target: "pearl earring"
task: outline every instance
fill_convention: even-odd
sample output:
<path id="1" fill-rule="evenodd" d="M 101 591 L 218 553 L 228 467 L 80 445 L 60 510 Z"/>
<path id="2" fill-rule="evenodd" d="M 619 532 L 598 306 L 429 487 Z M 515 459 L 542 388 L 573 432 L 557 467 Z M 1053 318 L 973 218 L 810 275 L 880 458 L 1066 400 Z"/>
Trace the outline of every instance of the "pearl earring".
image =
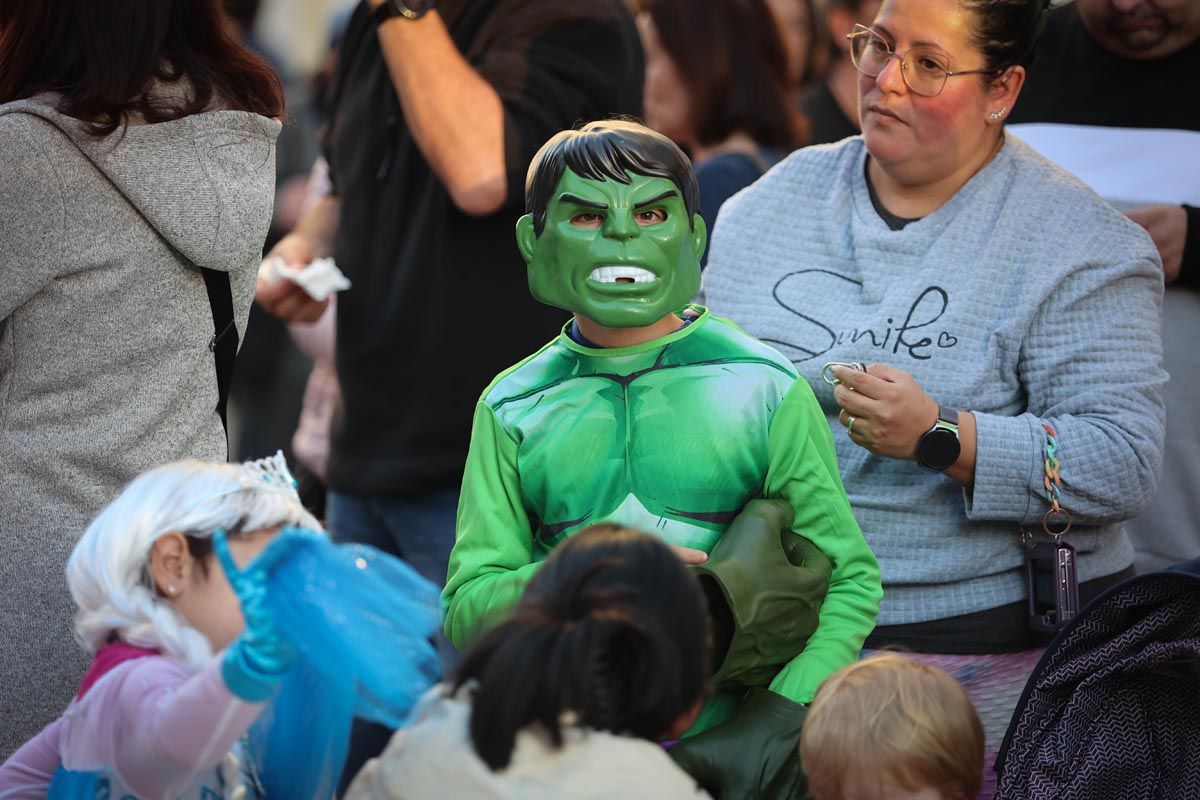
<path id="1" fill-rule="evenodd" d="M 1001 108 L 1000 110 L 991 112 L 988 115 L 989 120 L 992 122 L 998 122 L 1003 116 L 1007 108 Z"/>
<path id="2" fill-rule="evenodd" d="M 165 588 L 167 589 L 166 590 L 169 595 L 174 595 L 176 591 L 175 587 L 173 586 L 169 586 Z"/>

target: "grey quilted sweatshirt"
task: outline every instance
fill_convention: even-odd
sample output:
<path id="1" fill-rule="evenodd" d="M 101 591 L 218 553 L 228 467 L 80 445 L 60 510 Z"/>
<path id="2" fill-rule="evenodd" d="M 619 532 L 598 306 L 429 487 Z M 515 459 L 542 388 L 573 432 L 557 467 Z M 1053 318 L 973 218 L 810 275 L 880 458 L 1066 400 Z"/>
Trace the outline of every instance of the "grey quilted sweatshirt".
<path id="1" fill-rule="evenodd" d="M 0 721 L 0 757 L 5 756 L 63 709 L 76 687 L 84 657 L 71 635 L 71 608 L 63 572 L 69 552 L 92 517 L 131 479 L 149 467 L 180 458 L 225 459 L 226 445 L 218 414 L 211 309 L 198 265 L 230 273 L 238 332 L 244 331 L 261 251 L 272 211 L 277 122 L 245 112 L 216 110 L 161 124 L 136 124 L 103 139 L 94 138 L 75 120 L 55 112 L 50 95 L 0 106 Z"/>
<path id="2" fill-rule="evenodd" d="M 1061 467 L 1061 504 L 1074 518 L 1069 540 L 1078 550 L 1081 581 L 1115 574 L 1133 563 L 1133 549 L 1120 523 L 1145 508 L 1153 497 L 1161 467 L 1165 425 L 1160 317 L 1163 288 L 1160 260 L 1150 236 L 1072 177 L 1010 134 L 1001 150 L 941 208 L 899 230 L 891 230 L 874 208 L 864 174 L 867 153 L 861 136 L 799 150 L 721 208 L 704 279 L 706 303 L 791 357 L 801 375 L 809 380 L 833 430 L 842 477 L 856 517 L 879 562 L 885 589 L 877 624 L 886 626 L 939 620 L 1014 604 L 1026 597 L 1019 525 L 1038 530 L 1048 507 L 1044 486 L 1045 423 L 1054 428 Z M 823 363 L 834 360 L 880 363 L 906 371 L 942 406 L 973 412 L 977 428 L 976 474 L 969 489 L 912 461 L 883 457 L 854 444 L 839 421 L 832 387 L 819 378 Z"/>

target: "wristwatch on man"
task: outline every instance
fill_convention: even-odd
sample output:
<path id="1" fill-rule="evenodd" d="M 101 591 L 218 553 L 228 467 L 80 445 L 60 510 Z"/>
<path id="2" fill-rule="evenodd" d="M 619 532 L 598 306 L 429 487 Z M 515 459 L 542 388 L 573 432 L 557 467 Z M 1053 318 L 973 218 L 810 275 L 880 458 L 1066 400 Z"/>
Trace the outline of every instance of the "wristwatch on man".
<path id="1" fill-rule="evenodd" d="M 916 454 L 916 461 L 925 468 L 939 472 L 943 471 L 955 463 L 961 451 L 958 423 L 958 413 L 952 409 L 939 407 L 937 418 L 931 428 L 923 434 L 917 445 Z"/>
<path id="2" fill-rule="evenodd" d="M 413 20 L 419 19 L 433 8 L 435 0 L 385 0 L 371 12 L 377 26 L 388 19 L 398 16 Z"/>

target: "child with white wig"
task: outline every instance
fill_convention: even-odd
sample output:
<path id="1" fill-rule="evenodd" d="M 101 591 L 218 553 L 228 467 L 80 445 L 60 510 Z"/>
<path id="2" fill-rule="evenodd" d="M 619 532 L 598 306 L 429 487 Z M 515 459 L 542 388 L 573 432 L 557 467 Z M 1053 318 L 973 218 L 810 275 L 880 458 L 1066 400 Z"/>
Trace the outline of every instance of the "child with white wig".
<path id="1" fill-rule="evenodd" d="M 279 752 L 273 729 L 298 721 L 294 709 L 309 705 L 325 707 L 324 730 L 283 731 L 287 749 L 304 748 L 331 762 L 341 757 L 355 700 L 319 675 L 321 667 L 311 649 L 350 649 L 328 657 L 355 663 L 357 645 L 324 619 L 328 596 L 310 591 L 313 575 L 332 575 L 332 592 L 380 596 L 380 584 L 396 578 L 395 567 L 369 548 L 346 551 L 331 544 L 299 501 L 283 457 L 279 455 L 238 466 L 187 461 L 156 468 L 135 479 L 91 524 L 73 551 L 67 567 L 68 586 L 77 605 L 76 635 L 95 658 L 68 710 L 0 766 L 0 798 L 136 797 L 145 800 L 189 800 L 286 796 L 282 791 L 267 792 L 262 753 Z M 437 661 L 421 627 L 391 628 L 396 658 L 411 656 L 412 671 Z M 436 590 L 402 576 L 402 602 L 436 603 Z M 339 764 L 310 782 L 305 790 L 329 797 Z M 327 732 L 333 747 L 310 744 Z M 389 643 L 372 630 L 376 645 L 387 651 Z M 352 667 L 339 667 L 347 679 L 357 681 Z M 305 686 L 291 686 L 298 674 L 310 678 Z M 295 767 L 275 761 L 277 773 Z M 282 706 L 290 688 L 295 702 Z"/>

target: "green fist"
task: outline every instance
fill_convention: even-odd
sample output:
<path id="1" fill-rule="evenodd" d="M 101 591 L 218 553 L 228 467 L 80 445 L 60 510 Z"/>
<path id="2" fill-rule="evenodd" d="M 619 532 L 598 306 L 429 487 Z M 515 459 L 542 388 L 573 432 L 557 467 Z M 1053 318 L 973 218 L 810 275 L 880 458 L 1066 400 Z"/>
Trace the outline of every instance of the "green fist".
<path id="1" fill-rule="evenodd" d="M 713 618 L 715 660 L 713 684 L 718 691 L 766 685 L 803 650 L 811 634 L 817 629 L 820 609 L 826 596 L 832 567 L 828 558 L 806 539 L 792 532 L 793 508 L 780 500 L 751 500 L 727 528 L 704 564 L 694 567 L 704 589 Z"/>
<path id="2" fill-rule="evenodd" d="M 799 760 L 799 740 L 807 708 L 764 688 L 755 688 L 750 691 L 734 716 L 724 723 L 680 742 L 671 751 L 671 757 L 703 787 L 719 800 L 801 800 L 807 797 L 807 786 Z"/>

